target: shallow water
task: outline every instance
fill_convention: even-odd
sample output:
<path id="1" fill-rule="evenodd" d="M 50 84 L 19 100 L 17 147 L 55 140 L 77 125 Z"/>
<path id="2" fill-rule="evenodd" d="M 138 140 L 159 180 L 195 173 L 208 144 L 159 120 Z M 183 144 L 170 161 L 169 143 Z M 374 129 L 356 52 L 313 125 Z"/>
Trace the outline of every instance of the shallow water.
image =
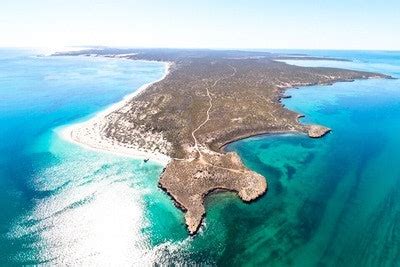
<path id="1" fill-rule="evenodd" d="M 179 217 L 179 213 L 168 198 L 157 187 L 157 180 L 162 167 L 156 164 L 85 150 L 59 138 L 56 129 L 60 126 L 85 118 L 115 102 L 142 85 L 157 79 L 163 75 L 165 65 L 152 62 L 140 62 L 94 58 L 62 58 L 35 57 L 32 51 L 4 51 L 0 51 L 0 96 L 2 100 L 0 108 L 1 141 L 0 148 L 0 205 L 2 212 L 0 219 L 0 264 L 36 264 L 41 263 L 64 264 L 122 264 L 140 262 L 150 259 L 153 246 L 149 237 L 159 227 L 168 227 L 167 223 L 151 225 L 149 214 L 153 215 L 159 209 L 160 216 Z M 158 203 L 151 214 L 146 211 Z"/>
<path id="2" fill-rule="evenodd" d="M 371 80 L 290 90 L 286 93 L 294 97 L 283 101 L 287 107 L 306 115 L 302 122 L 323 124 L 333 129 L 332 133 L 321 139 L 311 139 L 301 135 L 264 136 L 243 140 L 230 145 L 229 150 L 237 151 L 247 166 L 267 177 L 269 184 L 268 194 L 252 204 L 244 204 L 233 194 L 227 193 L 210 196 L 207 200 L 207 215 L 204 226 L 195 238 L 188 238 L 181 213 L 156 185 L 162 167 L 155 164 L 86 150 L 61 140 L 55 132 L 57 127 L 82 119 L 118 100 L 139 86 L 162 76 L 163 64 L 92 58 L 37 58 L 32 51 L 2 51 L 0 53 L 0 98 L 4 100 L 0 104 L 0 144 L 0 206 L 3 213 L 0 219 L 0 264 L 41 264 L 129 265 L 155 262 L 164 263 L 175 262 L 219 264 L 228 266 L 266 264 L 277 266 L 337 266 L 396 265 L 400 260 L 400 229 L 397 225 L 400 215 L 400 164 L 400 139 L 398 133 L 400 126 L 400 80 Z M 333 66 L 375 71 L 400 77 L 400 53 L 368 52 L 306 51 L 310 54 L 350 58 L 356 62 L 290 62 L 296 64 Z"/>

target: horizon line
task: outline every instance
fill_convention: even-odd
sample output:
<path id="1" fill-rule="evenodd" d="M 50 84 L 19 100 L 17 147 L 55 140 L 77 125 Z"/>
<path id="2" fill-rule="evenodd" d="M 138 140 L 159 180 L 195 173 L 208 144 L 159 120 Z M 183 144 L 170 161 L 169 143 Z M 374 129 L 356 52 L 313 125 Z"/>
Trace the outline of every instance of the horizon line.
<path id="1" fill-rule="evenodd" d="M 89 49 L 103 49 L 107 48 L 124 49 L 171 49 L 194 50 L 232 50 L 241 51 L 239 50 L 248 51 L 255 51 L 282 50 L 301 50 L 305 51 L 309 50 L 320 51 L 362 51 L 369 52 L 367 51 L 384 52 L 400 52 L 400 49 L 394 49 L 390 48 L 386 49 L 376 48 L 275 48 L 266 48 L 256 47 L 252 48 L 248 47 L 188 47 L 190 46 L 185 47 L 159 46 L 129 46 L 123 45 L 119 46 L 101 45 L 77 45 L 55 46 L 4 46 L 0 45 L 0 49 L 51 49 L 51 50 L 71 48 L 72 49 L 76 48 Z"/>

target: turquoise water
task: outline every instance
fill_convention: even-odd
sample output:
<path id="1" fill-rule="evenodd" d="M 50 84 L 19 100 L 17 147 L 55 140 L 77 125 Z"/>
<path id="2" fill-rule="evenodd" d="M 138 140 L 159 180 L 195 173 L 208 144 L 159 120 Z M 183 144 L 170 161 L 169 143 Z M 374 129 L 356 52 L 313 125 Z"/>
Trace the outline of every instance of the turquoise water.
<path id="1" fill-rule="evenodd" d="M 99 265 L 139 265 L 156 262 L 163 263 L 177 262 L 215 264 L 229 266 L 252 265 L 293 266 L 393 266 L 400 262 L 400 164 L 400 80 L 372 80 L 288 90 L 287 94 L 294 96 L 283 101 L 287 107 L 306 115 L 303 123 L 320 123 L 333 129 L 332 133 L 321 139 L 310 139 L 302 135 L 275 135 L 247 139 L 230 145 L 228 149 L 237 151 L 247 166 L 268 177 L 269 191 L 265 196 L 250 205 L 242 203 L 235 195 L 228 193 L 213 195 L 207 199 L 207 215 L 204 226 L 195 238 L 188 238 L 181 212 L 175 208 L 169 198 L 156 185 L 162 166 L 151 163 L 86 150 L 62 140 L 57 136 L 57 128 L 89 116 L 121 98 L 139 86 L 162 76 L 164 69 L 163 64 L 94 58 L 59 58 L 37 57 L 30 51 L 0 50 L 0 184 L 0 265 L 24 264 Z M 326 51 L 307 51 L 308 54 L 349 58 L 355 62 L 289 62 L 310 66 L 332 66 L 377 71 L 400 78 L 400 53 L 390 52 Z"/>
<path id="2" fill-rule="evenodd" d="M 169 199 L 157 187 L 158 176 L 163 167 L 151 163 L 89 151 L 68 143 L 58 137 L 57 128 L 89 116 L 115 102 L 142 85 L 160 78 L 164 72 L 164 65 L 159 63 L 90 58 L 36 57 L 34 51 L 0 50 L 0 172 L 0 265 L 49 263 L 54 264 L 96 264 L 133 262 L 153 247 L 149 236 L 160 228 L 169 228 L 168 221 L 150 225 L 151 216 L 163 216 L 174 219 L 181 216 Z M 182 227 L 180 231 L 183 237 L 185 231 Z"/>

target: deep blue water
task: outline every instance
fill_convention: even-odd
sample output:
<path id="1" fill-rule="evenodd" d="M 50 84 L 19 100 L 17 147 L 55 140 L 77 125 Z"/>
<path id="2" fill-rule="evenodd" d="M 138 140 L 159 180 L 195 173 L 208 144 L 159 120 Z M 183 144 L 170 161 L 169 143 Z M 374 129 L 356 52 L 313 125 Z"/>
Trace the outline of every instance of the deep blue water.
<path id="1" fill-rule="evenodd" d="M 244 228 L 249 229 L 246 235 L 232 244 L 240 244 L 246 252 L 230 261 L 237 264 L 246 262 L 247 256 L 253 256 L 252 262 L 268 262 L 272 265 L 325 266 L 395 266 L 400 264 L 400 228 L 398 224 L 400 213 L 400 134 L 400 80 L 368 80 L 349 83 L 339 83 L 332 86 L 318 86 L 288 90 L 287 94 L 293 97 L 283 102 L 289 108 L 307 116 L 302 121 L 306 123 L 316 123 L 328 126 L 334 130 L 323 139 L 310 139 L 302 135 L 292 135 L 270 136 L 252 138 L 232 144 L 230 149 L 238 152 L 248 166 L 268 177 L 270 189 L 266 197 L 259 202 L 260 207 L 253 216 L 264 216 L 260 225 L 260 219 L 249 220 Z M 329 66 L 381 72 L 400 78 L 400 53 L 389 52 L 325 51 L 302 51 L 310 55 L 348 58 L 355 62 L 309 61 L 286 61 L 292 64 L 308 66 Z M 241 209 L 238 203 L 234 208 L 230 205 L 220 209 Z M 226 260 L 233 255 L 226 254 Z"/>
<path id="2" fill-rule="evenodd" d="M 251 205 L 243 203 L 231 193 L 215 195 L 208 198 L 205 225 L 194 239 L 187 236 L 182 213 L 174 207 L 171 201 L 157 186 L 157 179 L 162 167 L 155 164 L 86 150 L 60 139 L 57 134 L 58 127 L 83 119 L 117 101 L 143 84 L 160 78 L 164 70 L 163 64 L 95 58 L 36 57 L 33 51 L 0 50 L 0 203 L 0 265 L 20 264 L 99 265 L 135 265 L 155 262 L 169 262 L 204 263 L 231 266 L 247 265 L 296 266 L 396 266 L 400 261 L 400 164 L 400 80 L 371 80 L 287 90 L 293 97 L 284 101 L 286 107 L 306 115 L 302 122 L 323 124 L 333 129 L 332 133 L 321 139 L 310 139 L 303 135 L 280 135 L 251 138 L 234 143 L 228 148 L 238 152 L 247 166 L 267 177 L 269 189 L 267 194 Z M 311 61 L 294 61 L 289 63 L 311 66 L 331 66 L 382 72 L 400 78 L 400 52 L 324 51 L 292 51 L 315 55 L 348 58 L 355 62 Z"/>

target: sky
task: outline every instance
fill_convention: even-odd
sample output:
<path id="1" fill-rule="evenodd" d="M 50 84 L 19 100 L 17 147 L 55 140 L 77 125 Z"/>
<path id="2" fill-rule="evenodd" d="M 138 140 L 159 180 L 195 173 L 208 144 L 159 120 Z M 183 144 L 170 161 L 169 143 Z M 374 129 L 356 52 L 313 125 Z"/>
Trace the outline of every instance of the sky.
<path id="1" fill-rule="evenodd" d="M 238 48 L 279 49 L 352 49 L 375 50 L 400 50 L 400 0 L 325 0 L 157 0 L 0 0 L 0 47 L 53 47 L 99 45 L 119 47 L 165 47 L 188 48 Z"/>

